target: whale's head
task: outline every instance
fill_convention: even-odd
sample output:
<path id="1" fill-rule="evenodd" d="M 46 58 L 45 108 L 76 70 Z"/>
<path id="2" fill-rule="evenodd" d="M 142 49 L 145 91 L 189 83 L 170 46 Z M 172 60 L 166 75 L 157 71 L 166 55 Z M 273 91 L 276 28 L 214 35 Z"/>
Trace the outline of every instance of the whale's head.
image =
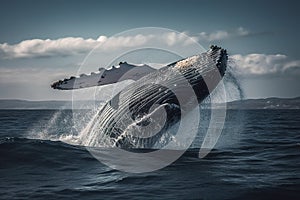
<path id="1" fill-rule="evenodd" d="M 211 70 L 217 68 L 222 77 L 224 76 L 227 66 L 228 55 L 226 50 L 220 47 L 213 45 L 211 45 L 209 50 L 208 51 L 182 60 L 175 63 L 174 62 L 174 67 L 180 71 L 183 71 L 189 69 L 195 69 L 200 73 L 206 73 L 206 72 Z"/>

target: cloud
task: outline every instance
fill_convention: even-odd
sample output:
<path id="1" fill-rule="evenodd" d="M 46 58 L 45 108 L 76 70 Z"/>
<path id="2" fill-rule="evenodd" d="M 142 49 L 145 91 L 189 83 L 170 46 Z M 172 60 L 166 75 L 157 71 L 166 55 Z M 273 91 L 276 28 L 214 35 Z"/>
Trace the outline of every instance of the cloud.
<path id="1" fill-rule="evenodd" d="M 242 27 L 240 27 L 232 31 L 219 30 L 211 33 L 203 32 L 199 33 L 199 40 L 210 41 L 208 42 L 214 41 L 228 39 L 234 37 L 238 37 L 247 36 L 251 34 L 249 31 Z"/>
<path id="2" fill-rule="evenodd" d="M 259 75 L 280 74 L 289 73 L 293 73 L 298 70 L 300 69 L 300 60 L 290 60 L 286 55 L 278 54 L 273 55 L 261 54 L 251 54 L 245 55 L 235 54 L 237 55 L 233 55 L 229 58 L 234 62 L 230 63 L 235 73 L 246 76 Z"/>
<path id="3" fill-rule="evenodd" d="M 66 56 L 79 54 L 86 53 L 90 51 L 98 45 L 105 44 L 106 49 L 108 47 L 112 48 L 119 47 L 135 45 L 139 45 L 143 43 L 147 38 L 140 35 L 132 37 L 112 37 L 108 38 L 105 36 L 101 36 L 97 39 L 86 39 L 79 37 L 70 37 L 62 38 L 54 40 L 46 39 L 47 40 L 38 39 L 26 40 L 14 45 L 10 45 L 6 43 L 0 45 L 0 56 L 3 58 L 25 58 L 38 57 L 61 56 Z"/>
<path id="4" fill-rule="evenodd" d="M 68 56 L 82 54 L 86 54 L 96 47 L 105 51 L 109 51 L 120 48 L 133 47 L 138 47 L 149 44 L 164 44 L 169 46 L 180 45 L 186 46 L 191 44 L 195 41 L 203 40 L 211 42 L 211 41 L 222 40 L 238 36 L 246 36 L 251 33 L 242 27 L 241 27 L 231 31 L 227 31 L 221 30 L 210 33 L 202 32 L 193 36 L 188 37 L 186 33 L 170 32 L 163 33 L 159 35 L 148 34 L 148 35 L 139 34 L 130 36 L 116 36 L 108 37 L 103 35 L 95 39 L 91 38 L 85 39 L 81 37 L 68 37 L 56 39 L 34 39 L 21 41 L 20 43 L 14 44 L 10 44 L 6 43 L 0 44 L 0 59 L 30 58 L 40 57 L 63 56 Z"/>
<path id="5" fill-rule="evenodd" d="M 45 40 L 39 39 L 25 40 L 19 43 L 10 45 L 6 43 L 0 44 L 0 58 L 4 59 L 25 58 L 45 57 L 58 56 L 68 56 L 81 54 L 85 54 L 89 52 L 96 47 L 104 51 L 109 51 L 120 48 L 129 47 L 139 47 L 143 45 L 158 43 L 161 44 L 165 44 L 171 46 L 180 44 L 185 46 L 191 44 L 193 39 L 188 38 L 185 33 L 169 32 L 158 36 L 150 34 L 146 35 L 139 34 L 131 36 L 114 36 L 110 37 L 104 36 L 100 36 L 96 39 L 91 39 L 93 38 L 86 39 L 79 37 L 70 37 L 55 39 L 56 40 L 46 39 Z"/>

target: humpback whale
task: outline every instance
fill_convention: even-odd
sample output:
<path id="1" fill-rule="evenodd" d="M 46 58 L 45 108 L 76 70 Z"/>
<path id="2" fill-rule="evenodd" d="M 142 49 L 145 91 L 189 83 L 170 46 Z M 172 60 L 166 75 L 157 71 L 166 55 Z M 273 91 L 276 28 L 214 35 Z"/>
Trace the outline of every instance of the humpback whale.
<path id="1" fill-rule="evenodd" d="M 125 80 L 135 80 L 135 82 L 130 84 L 117 94 L 103 106 L 89 128 L 88 132 L 93 133 L 87 136 L 90 138 L 88 146 L 114 146 L 127 149 L 138 148 L 150 148 L 154 146 L 156 142 L 165 136 L 166 131 L 188 113 L 201 103 L 216 87 L 224 75 L 226 70 L 228 57 L 226 50 L 220 47 L 212 45 L 208 51 L 169 64 L 159 69 L 155 69 L 150 66 L 143 64 L 138 65 L 125 62 L 120 62 L 118 66 L 113 66 L 108 69 L 100 68 L 98 72 L 94 72 L 90 74 L 83 74 L 79 76 L 57 81 L 51 85 L 52 88 L 62 90 L 70 90 L 111 84 Z M 193 96 L 197 103 L 193 102 Z"/>

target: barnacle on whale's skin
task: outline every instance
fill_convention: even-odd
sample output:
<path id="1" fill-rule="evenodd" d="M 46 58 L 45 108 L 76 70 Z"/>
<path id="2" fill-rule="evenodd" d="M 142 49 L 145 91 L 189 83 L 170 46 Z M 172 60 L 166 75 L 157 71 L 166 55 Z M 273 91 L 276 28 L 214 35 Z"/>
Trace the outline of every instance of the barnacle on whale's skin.
<path id="1" fill-rule="evenodd" d="M 224 75 L 227 65 L 227 51 L 217 46 L 211 46 L 208 51 L 170 64 L 158 70 L 146 65 L 135 65 L 124 62 L 115 67 L 106 70 L 102 69 L 97 73 L 68 79 L 63 81 L 58 81 L 52 85 L 53 88 L 66 90 L 71 89 L 78 89 L 88 87 L 105 85 L 128 79 L 136 80 L 137 81 L 129 85 L 122 91 L 116 95 L 102 108 L 88 132 L 93 132 L 93 139 L 88 142 L 87 146 L 98 146 L 108 141 L 102 141 L 104 137 L 97 137 L 97 135 L 107 135 L 113 146 L 117 146 L 123 148 L 150 148 L 161 138 L 168 128 L 180 120 L 182 114 L 181 110 L 190 111 L 197 105 L 189 104 L 190 96 L 185 95 L 185 84 L 188 82 L 193 90 L 199 103 L 205 99 L 218 84 Z M 153 109 L 154 104 L 159 106 L 155 108 L 160 108 L 166 110 L 166 119 L 165 123 L 158 133 L 151 137 L 139 137 L 140 129 L 149 124 L 149 119 L 159 109 Z M 180 105 L 175 92 L 183 94 L 185 100 Z M 138 127 L 136 130 L 132 130 L 128 135 L 128 127 Z M 151 133 L 142 133 L 145 135 L 151 135 Z"/>

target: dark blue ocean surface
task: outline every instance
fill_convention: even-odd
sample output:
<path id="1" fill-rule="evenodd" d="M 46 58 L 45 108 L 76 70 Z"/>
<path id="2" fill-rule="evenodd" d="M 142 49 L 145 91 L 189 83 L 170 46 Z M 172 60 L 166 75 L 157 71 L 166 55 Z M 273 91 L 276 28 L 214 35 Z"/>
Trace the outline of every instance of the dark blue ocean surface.
<path id="1" fill-rule="evenodd" d="M 243 120 L 236 120 L 233 116 L 241 116 L 240 111 L 229 110 L 224 131 L 216 148 L 204 159 L 198 159 L 198 148 L 191 148 L 178 160 L 169 166 L 160 170 L 148 173 L 132 174 L 111 169 L 98 161 L 83 146 L 68 144 L 64 142 L 44 139 L 42 131 L 46 130 L 52 134 L 59 134 L 72 131 L 71 116 L 71 111 L 40 110 L 0 110 L 0 199 L 7 199 L 300 199 L 300 114 L 298 110 L 249 110 L 243 111 Z M 41 133 L 40 139 L 29 136 L 33 132 L 37 135 L 40 129 Z M 63 126 L 55 123 L 64 121 Z"/>

